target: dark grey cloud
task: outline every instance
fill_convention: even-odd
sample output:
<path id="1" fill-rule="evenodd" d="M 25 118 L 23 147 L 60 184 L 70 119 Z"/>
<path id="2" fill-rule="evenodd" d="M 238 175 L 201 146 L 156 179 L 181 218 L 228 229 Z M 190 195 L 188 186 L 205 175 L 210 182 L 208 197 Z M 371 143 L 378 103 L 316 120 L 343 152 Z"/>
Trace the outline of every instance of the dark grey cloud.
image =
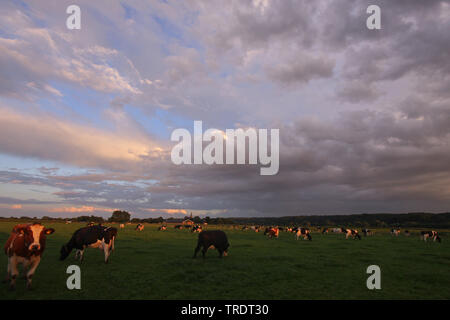
<path id="1" fill-rule="evenodd" d="M 11 38 L 0 36 L 0 152 L 29 159 L 54 161 L 96 171 L 66 175 L 56 168 L 36 166 L 38 173 L 29 174 L 7 169 L 0 174 L 0 183 L 52 188 L 51 194 L 60 205 L 127 209 L 138 215 L 162 214 L 151 209 L 183 209 L 222 214 L 228 216 L 314 214 L 363 212 L 436 211 L 447 210 L 449 205 L 450 116 L 450 2 L 433 0 L 262 1 L 194 1 L 184 4 L 134 2 L 136 16 L 127 18 L 124 8 L 116 3 L 103 13 L 101 8 L 110 2 L 97 1 L 86 7 L 88 33 L 70 39 L 58 25 L 57 12 L 64 6 L 32 1 L 33 12 L 50 26 L 43 29 L 11 3 L 0 5 L 1 29 L 12 34 Z M 280 170 L 276 176 L 259 176 L 259 166 L 175 166 L 169 160 L 170 142 L 156 140 L 127 113 L 127 104 L 139 109 L 146 115 L 153 117 L 158 109 L 175 116 L 164 120 L 170 130 L 177 126 L 176 116 L 188 123 L 194 119 L 204 120 L 205 125 L 222 129 L 243 126 L 280 129 Z M 61 93 L 53 86 L 55 82 L 73 86 L 82 92 L 86 88 L 108 95 L 109 109 L 104 115 L 111 131 L 65 120 L 57 116 L 35 111 L 40 97 L 59 99 Z M 382 30 L 366 29 L 366 7 L 374 3 L 381 7 Z M 10 100 L 33 101 L 34 112 L 24 107 L 20 113 L 9 104 Z M 3 197 L 0 204 L 44 205 L 35 201 Z M 159 24 L 149 17 L 153 15 L 168 24 Z M 95 19 L 93 12 L 101 13 L 102 19 Z"/>

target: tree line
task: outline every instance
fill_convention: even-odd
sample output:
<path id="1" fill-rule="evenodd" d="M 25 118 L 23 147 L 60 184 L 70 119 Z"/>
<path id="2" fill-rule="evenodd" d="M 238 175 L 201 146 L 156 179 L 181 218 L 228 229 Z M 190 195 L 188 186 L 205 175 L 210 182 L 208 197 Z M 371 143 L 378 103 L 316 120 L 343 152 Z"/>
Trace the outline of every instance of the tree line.
<path id="1" fill-rule="evenodd" d="M 215 225 L 231 224 L 250 225 L 267 225 L 290 226 L 320 227 L 341 226 L 349 226 L 363 228 L 387 228 L 391 227 L 412 228 L 416 227 L 427 228 L 450 228 L 450 212 L 436 214 L 421 212 L 416 213 L 392 214 L 386 213 L 364 214 L 340 215 L 323 215 L 272 217 L 236 217 L 226 218 L 222 217 L 212 218 L 208 216 L 202 218 L 198 216 L 190 217 L 184 217 L 184 219 L 190 219 L 199 224 L 204 223 Z M 6 218 L 0 216 L 0 220 L 28 220 L 65 221 L 69 220 L 73 222 L 87 222 L 102 223 L 111 222 L 124 223 L 128 222 L 135 223 L 175 223 L 180 222 L 180 219 L 171 217 L 164 219 L 163 217 L 153 218 L 131 218 L 131 214 L 126 211 L 117 210 L 112 213 L 110 218 L 105 218 L 92 215 L 90 216 L 81 216 L 68 219 L 68 218 L 51 217 L 45 216 L 39 219 L 23 216 L 19 218 L 15 217 Z"/>

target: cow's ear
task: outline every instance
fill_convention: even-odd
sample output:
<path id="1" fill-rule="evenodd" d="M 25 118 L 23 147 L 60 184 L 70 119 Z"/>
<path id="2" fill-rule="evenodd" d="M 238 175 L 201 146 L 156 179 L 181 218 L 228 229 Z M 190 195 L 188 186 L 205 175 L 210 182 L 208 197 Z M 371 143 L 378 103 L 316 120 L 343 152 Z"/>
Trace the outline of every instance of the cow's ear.
<path id="1" fill-rule="evenodd" d="M 44 233 L 45 235 L 49 235 L 55 232 L 55 229 L 51 228 L 47 228 L 44 230 Z"/>
<path id="2" fill-rule="evenodd" d="M 27 228 L 21 225 L 18 225 L 13 228 L 13 232 L 21 234 L 24 234 L 26 229 Z"/>

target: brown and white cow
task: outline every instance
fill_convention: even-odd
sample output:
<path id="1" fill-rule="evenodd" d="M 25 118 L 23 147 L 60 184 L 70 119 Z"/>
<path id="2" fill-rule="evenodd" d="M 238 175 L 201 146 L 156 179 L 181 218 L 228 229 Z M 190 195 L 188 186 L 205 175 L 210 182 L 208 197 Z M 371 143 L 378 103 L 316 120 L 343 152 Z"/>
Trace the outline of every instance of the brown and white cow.
<path id="1" fill-rule="evenodd" d="M 268 234 L 268 236 L 271 240 L 274 237 L 278 238 L 279 234 L 279 229 L 277 228 L 269 227 L 271 228 L 266 228 L 264 234 L 264 235 Z"/>
<path id="2" fill-rule="evenodd" d="M 135 231 L 136 230 L 141 231 L 144 229 L 144 225 L 139 223 L 136 227 Z"/>
<path id="3" fill-rule="evenodd" d="M 46 236 L 52 234 L 55 230 L 52 228 L 46 228 L 39 223 L 35 223 L 31 224 L 19 224 L 14 227 L 5 245 L 4 249 L 8 259 L 7 275 L 5 281 L 11 281 L 9 286 L 11 290 L 15 290 L 16 280 L 19 273 L 18 268 L 18 264 L 23 264 L 24 268 L 28 270 L 26 274 L 27 284 L 27 288 L 30 289 L 32 282 L 32 278 L 40 262 L 43 253 L 45 249 L 46 240 Z"/>
<path id="4" fill-rule="evenodd" d="M 391 229 L 391 235 L 396 236 L 398 236 L 400 233 L 400 229 L 398 228 L 395 228 Z"/>
<path id="5" fill-rule="evenodd" d="M 162 226 L 161 226 L 157 229 L 160 231 L 164 231 L 168 228 L 164 225 Z"/>
<path id="6" fill-rule="evenodd" d="M 119 226 L 121 229 L 125 228 L 125 225 L 124 224 L 120 224 Z"/>

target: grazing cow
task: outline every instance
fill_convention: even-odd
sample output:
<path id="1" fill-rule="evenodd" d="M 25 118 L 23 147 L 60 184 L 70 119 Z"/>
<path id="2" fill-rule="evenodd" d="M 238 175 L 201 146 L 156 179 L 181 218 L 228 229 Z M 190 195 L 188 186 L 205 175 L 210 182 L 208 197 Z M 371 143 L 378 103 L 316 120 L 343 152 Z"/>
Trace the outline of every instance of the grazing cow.
<path id="1" fill-rule="evenodd" d="M 373 232 L 371 230 L 367 229 L 363 228 L 365 229 L 362 229 L 362 233 L 363 233 L 365 237 L 368 236 L 373 235 Z"/>
<path id="2" fill-rule="evenodd" d="M 323 234 L 328 234 L 329 230 L 328 228 L 323 228 L 322 233 Z"/>
<path id="3" fill-rule="evenodd" d="M 108 263 L 109 256 L 114 249 L 114 243 L 117 236 L 117 229 L 113 227 L 97 226 L 85 227 L 76 230 L 67 244 L 63 245 L 60 251 L 60 261 L 65 260 L 72 250 L 76 249 L 75 259 L 79 259 L 82 263 L 84 256 L 84 251 L 87 247 L 98 248 L 104 251 L 105 263 Z"/>
<path id="4" fill-rule="evenodd" d="M 175 225 L 174 227 L 175 229 L 179 229 L 179 230 L 183 229 L 183 225 Z"/>
<path id="5" fill-rule="evenodd" d="M 359 235 L 357 230 L 353 229 L 347 229 L 341 228 L 341 232 L 346 234 L 346 238 L 347 240 L 349 236 L 352 236 L 354 240 L 355 239 L 357 238 L 357 239 L 361 240 L 361 239 L 360 235 Z"/>
<path id="6" fill-rule="evenodd" d="M 227 256 L 229 244 L 226 234 L 220 230 L 215 230 L 209 231 L 203 231 L 199 233 L 197 246 L 195 249 L 193 258 L 196 258 L 197 254 L 202 246 L 202 255 L 204 259 L 206 253 L 209 248 L 213 248 L 218 250 L 220 259 L 223 255 Z"/>
<path id="7" fill-rule="evenodd" d="M 341 228 L 333 228 L 332 231 L 334 233 L 341 233 L 346 231 L 342 231 L 346 229 Z"/>
<path id="8" fill-rule="evenodd" d="M 270 227 L 265 229 L 264 235 L 268 234 L 268 236 L 271 240 L 274 237 L 278 238 L 279 234 L 279 229 L 277 228 Z"/>
<path id="9" fill-rule="evenodd" d="M 122 230 L 125 226 L 124 224 L 120 224 L 119 226 Z"/>
<path id="10" fill-rule="evenodd" d="M 398 236 L 400 233 L 400 229 L 393 229 L 395 228 L 391 229 L 391 235 L 396 236 Z"/>
<path id="11" fill-rule="evenodd" d="M 158 229 L 159 231 L 163 231 L 167 229 L 167 228 L 164 224 L 162 227 L 161 225 Z"/>
<path id="12" fill-rule="evenodd" d="M 297 231 L 295 235 L 297 241 L 301 235 L 302 236 L 305 241 L 307 239 L 311 241 L 312 239 L 311 235 L 310 234 L 310 230 L 306 228 L 297 228 Z"/>
<path id="13" fill-rule="evenodd" d="M 196 225 L 194 226 L 193 226 L 191 231 L 194 232 L 198 232 L 198 233 L 202 232 L 202 227 L 200 225 Z"/>
<path id="14" fill-rule="evenodd" d="M 437 239 L 438 242 L 441 242 L 441 239 L 436 231 L 421 231 L 421 238 L 426 242 L 428 238 L 433 238 L 434 243 Z"/>
<path id="15" fill-rule="evenodd" d="M 5 281 L 6 282 L 10 280 L 9 289 L 14 291 L 16 283 L 16 279 L 19 273 L 18 268 L 18 264 L 23 264 L 24 268 L 29 270 L 26 274 L 27 284 L 27 288 L 31 290 L 32 278 L 40 262 L 43 253 L 45 249 L 46 240 L 46 236 L 52 234 L 55 230 L 52 228 L 46 228 L 39 223 L 35 223 L 31 224 L 19 224 L 14 227 L 4 247 L 5 253 L 8 257 L 7 275 Z"/>
<path id="16" fill-rule="evenodd" d="M 246 230 L 250 229 L 246 226 L 242 227 L 242 230 Z"/>
<path id="17" fill-rule="evenodd" d="M 144 229 L 144 225 L 139 223 L 136 227 L 135 230 L 142 231 Z"/>

